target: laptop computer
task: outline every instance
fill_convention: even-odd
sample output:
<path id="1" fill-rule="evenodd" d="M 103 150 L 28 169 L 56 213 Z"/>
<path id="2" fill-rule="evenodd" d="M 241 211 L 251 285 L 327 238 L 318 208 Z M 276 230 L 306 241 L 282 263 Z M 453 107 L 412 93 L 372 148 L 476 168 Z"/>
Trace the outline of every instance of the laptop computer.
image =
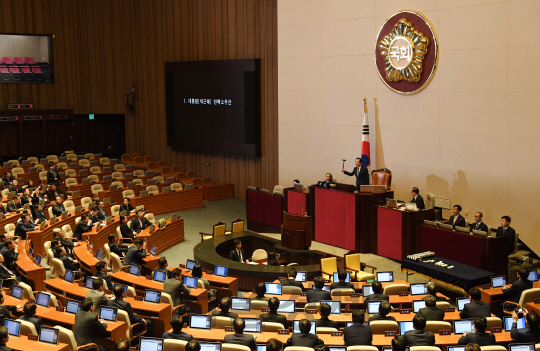
<path id="1" fill-rule="evenodd" d="M 183 282 L 186 287 L 195 289 L 197 288 L 198 278 L 186 276 L 184 276 Z"/>
<path id="2" fill-rule="evenodd" d="M 173 213 L 170 218 L 171 222 L 177 219 L 178 218 L 178 214 L 177 213 Z"/>
<path id="3" fill-rule="evenodd" d="M 447 346 L 447 351 L 465 351 L 465 346 Z"/>
<path id="4" fill-rule="evenodd" d="M 75 214 L 81 213 L 82 211 L 82 206 L 79 206 L 75 207 Z"/>
<path id="5" fill-rule="evenodd" d="M 69 313 L 74 314 L 80 310 L 82 305 L 82 302 L 80 301 L 70 300 L 68 299 L 66 303 L 66 305 L 65 312 Z"/>
<path id="6" fill-rule="evenodd" d="M 145 302 L 158 303 L 159 305 L 161 298 L 161 291 L 149 289 L 146 289 L 145 292 L 144 300 Z"/>
<path id="7" fill-rule="evenodd" d="M 93 277 L 88 277 L 86 278 L 85 287 L 89 289 L 93 289 L 93 281 L 96 279 Z"/>
<path id="8" fill-rule="evenodd" d="M 41 264 L 42 256 L 38 254 L 36 256 L 35 262 L 37 266 L 40 266 Z"/>
<path id="9" fill-rule="evenodd" d="M 333 282 L 337 282 L 339 281 L 338 274 L 339 273 L 335 272 L 333 274 Z M 345 281 L 347 283 L 351 282 L 350 281 L 350 272 L 347 272 L 347 275 Z"/>
<path id="10" fill-rule="evenodd" d="M 116 322 L 117 314 L 117 308 L 102 306 L 101 307 L 99 313 L 99 318 L 112 322 Z"/>
<path id="11" fill-rule="evenodd" d="M 222 266 L 215 266 L 214 271 L 214 275 L 217 276 L 223 277 L 227 277 L 228 269 L 228 267 Z"/>
<path id="12" fill-rule="evenodd" d="M 48 308 L 49 305 L 50 295 L 42 292 L 38 292 L 37 295 L 36 301 L 36 305 Z"/>
<path id="13" fill-rule="evenodd" d="M 201 349 L 200 351 L 221 351 L 221 343 L 207 342 L 202 342 L 200 343 Z"/>
<path id="14" fill-rule="evenodd" d="M 208 315 L 196 314 L 191 314 L 190 321 L 190 328 L 197 329 L 211 330 L 211 320 L 212 316 Z"/>
<path id="15" fill-rule="evenodd" d="M 306 282 L 307 278 L 307 272 L 297 272 L 297 274 L 295 280 L 295 281 L 302 282 Z"/>
<path id="16" fill-rule="evenodd" d="M 129 269 L 129 273 L 133 275 L 138 276 L 140 275 L 141 266 L 137 265 L 131 265 Z"/>
<path id="17" fill-rule="evenodd" d="M 148 191 L 146 190 L 142 190 L 140 193 L 140 197 L 144 197 L 148 196 Z"/>
<path id="18" fill-rule="evenodd" d="M 167 277 L 167 274 L 164 272 L 155 270 L 153 274 L 153 280 L 159 282 L 164 283 Z"/>
<path id="19" fill-rule="evenodd" d="M 462 311 L 464 309 L 465 305 L 471 302 L 469 298 L 463 297 L 461 298 L 456 298 L 456 302 L 458 309 L 458 311 Z"/>
<path id="20" fill-rule="evenodd" d="M 511 316 L 505 316 L 503 321 L 504 323 L 505 330 L 508 332 L 510 332 L 512 328 L 513 321 Z M 523 318 L 519 318 L 517 324 L 517 329 L 522 329 L 526 328 L 525 317 L 521 317 Z"/>
<path id="21" fill-rule="evenodd" d="M 427 284 L 425 283 L 418 283 L 416 284 L 411 284 L 410 286 L 411 294 L 412 296 L 423 295 L 427 294 Z"/>
<path id="22" fill-rule="evenodd" d="M 246 311 L 250 311 L 250 307 L 251 299 L 247 298 L 233 297 L 231 297 L 231 306 L 230 308 L 234 310 Z"/>
<path id="23" fill-rule="evenodd" d="M 11 319 L 5 319 L 4 324 L 4 326 L 6 326 L 8 330 L 8 334 L 11 336 L 18 337 L 20 337 L 20 328 L 21 322 L 16 321 Z"/>
<path id="24" fill-rule="evenodd" d="M 65 271 L 64 280 L 66 281 L 73 284 L 74 280 L 74 276 L 75 276 L 74 272 L 69 270 L 67 270 Z"/>
<path id="25" fill-rule="evenodd" d="M 391 208 L 398 208 L 398 201 L 395 199 L 391 199 L 387 198 L 386 201 L 386 207 Z"/>
<path id="26" fill-rule="evenodd" d="M 265 283 L 266 289 L 266 294 L 271 295 L 282 295 L 282 284 L 276 283 Z"/>
<path id="27" fill-rule="evenodd" d="M 535 344 L 533 343 L 517 343 L 513 344 L 509 344 L 508 347 L 508 351 L 534 351 L 535 349 Z"/>
<path id="28" fill-rule="evenodd" d="M 473 229 L 472 232 L 475 236 L 476 235 L 484 237 L 487 237 L 488 235 L 488 233 L 484 231 L 481 231 Z"/>
<path id="29" fill-rule="evenodd" d="M 155 256 L 156 255 L 157 247 L 153 245 L 151 245 L 150 251 L 150 255 L 153 256 Z"/>
<path id="30" fill-rule="evenodd" d="M 368 301 L 367 304 L 366 309 L 368 314 L 378 314 L 379 310 L 379 307 L 382 301 Z"/>
<path id="31" fill-rule="evenodd" d="M 405 202 L 405 209 L 409 211 L 418 211 L 417 204 L 413 202 Z"/>
<path id="32" fill-rule="evenodd" d="M 139 350 L 142 351 L 162 351 L 164 348 L 164 339 L 162 338 L 145 337 L 141 337 L 140 339 L 139 346 Z"/>
<path id="33" fill-rule="evenodd" d="M 412 321 L 400 321 L 399 323 L 399 327 L 400 335 L 403 335 L 408 331 L 414 330 L 413 323 Z"/>
<path id="34" fill-rule="evenodd" d="M 326 303 L 330 306 L 331 314 L 341 314 L 341 303 L 340 301 L 330 300 L 321 300 L 320 303 Z"/>
<path id="35" fill-rule="evenodd" d="M 260 318 L 243 318 L 245 325 L 244 332 L 251 333 L 261 333 L 262 327 L 262 319 Z"/>
<path id="36" fill-rule="evenodd" d="M 413 300 L 413 312 L 417 314 L 420 309 L 425 307 L 425 301 L 423 300 Z"/>
<path id="37" fill-rule="evenodd" d="M 535 271 L 530 271 L 528 278 L 529 281 L 535 282 L 539 280 L 538 275 L 538 274 L 537 270 L 533 270 Z"/>
<path id="38" fill-rule="evenodd" d="M 454 333 L 456 334 L 460 334 L 469 333 L 475 330 L 474 327 L 474 319 L 458 319 L 460 320 L 455 320 L 453 321 L 454 327 Z"/>
<path id="39" fill-rule="evenodd" d="M 376 275 L 376 279 L 380 282 L 392 282 L 394 281 L 393 272 L 391 271 L 387 271 L 385 272 L 377 272 Z"/>
<path id="40" fill-rule="evenodd" d="M 300 333 L 300 331 L 299 324 L 300 320 L 294 320 L 293 323 L 293 333 L 296 334 Z M 310 321 L 311 325 L 310 334 L 316 334 L 316 321 Z"/>
<path id="41" fill-rule="evenodd" d="M 48 327 L 42 326 L 40 329 L 39 336 L 39 340 L 40 342 L 44 342 L 50 344 L 56 345 L 58 344 L 59 336 L 59 329 Z"/>
<path id="42" fill-rule="evenodd" d="M 362 288 L 362 296 L 365 297 L 369 296 L 373 294 L 373 290 L 371 286 L 372 285 L 363 285 Z"/>
<path id="43" fill-rule="evenodd" d="M 193 260 L 187 259 L 186 263 L 185 267 L 186 265 L 186 270 L 188 270 L 188 272 L 192 270 L 193 268 L 197 263 L 198 262 Z"/>
<path id="44" fill-rule="evenodd" d="M 68 217 L 69 213 L 68 211 L 64 211 L 63 213 L 62 211 L 61 219 L 64 219 Z"/>
<path id="45" fill-rule="evenodd" d="M 295 311 L 295 300 L 280 300 L 279 302 L 279 306 L 277 312 L 280 313 L 294 313 Z"/>
<path id="46" fill-rule="evenodd" d="M 498 288 L 504 286 L 506 283 L 505 276 L 495 276 L 491 277 L 491 282 L 492 288 Z"/>

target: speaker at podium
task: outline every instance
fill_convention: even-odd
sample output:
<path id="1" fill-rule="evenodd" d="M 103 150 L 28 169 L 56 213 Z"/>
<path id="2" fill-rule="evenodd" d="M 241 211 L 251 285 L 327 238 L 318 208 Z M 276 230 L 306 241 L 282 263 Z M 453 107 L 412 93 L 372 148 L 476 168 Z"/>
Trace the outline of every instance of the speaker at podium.
<path id="1" fill-rule="evenodd" d="M 281 227 L 281 244 L 285 247 L 292 249 L 301 250 L 309 249 L 312 241 L 312 216 L 291 214 L 283 210 L 283 223 Z"/>

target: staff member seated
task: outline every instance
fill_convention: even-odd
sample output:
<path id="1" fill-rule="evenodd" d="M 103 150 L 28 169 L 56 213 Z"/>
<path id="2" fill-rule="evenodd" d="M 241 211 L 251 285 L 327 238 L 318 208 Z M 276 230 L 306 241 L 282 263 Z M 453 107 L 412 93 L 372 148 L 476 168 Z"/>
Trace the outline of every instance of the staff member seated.
<path id="1" fill-rule="evenodd" d="M 126 211 L 128 215 L 130 212 L 134 212 L 135 210 L 135 208 L 131 205 L 130 200 L 130 198 L 126 197 L 124 197 L 122 206 L 121 204 L 120 207 L 119 212 Z"/>
<path id="2" fill-rule="evenodd" d="M 120 227 L 119 225 L 121 236 L 122 234 L 122 238 L 129 238 L 133 240 L 135 239 L 136 232 L 131 229 L 128 225 L 128 220 L 127 216 L 120 216 Z M 132 224 L 133 226 L 133 221 Z"/>
<path id="3" fill-rule="evenodd" d="M 311 323 L 307 319 L 303 319 L 299 321 L 299 327 L 300 333 L 294 334 L 287 340 L 287 346 L 294 346 L 307 347 L 314 348 L 319 345 L 324 345 L 324 341 L 318 338 L 318 336 L 314 334 L 310 334 L 311 327 Z"/>
<path id="4" fill-rule="evenodd" d="M 56 248 L 54 253 L 56 258 L 60 259 L 63 263 L 66 270 L 76 271 L 80 270 L 80 265 L 78 261 L 72 259 L 67 256 L 67 253 L 64 247 L 61 246 Z M 75 272 L 75 279 L 80 279 L 81 277 L 79 272 Z"/>
<path id="5" fill-rule="evenodd" d="M 388 301 L 382 301 L 379 305 L 379 310 L 378 314 L 374 315 L 369 318 L 369 322 L 374 321 L 396 321 L 395 317 L 387 315 L 392 311 L 392 308 Z"/>
<path id="6" fill-rule="evenodd" d="M 460 338 L 458 342 L 459 345 L 466 345 L 470 343 L 475 343 L 481 346 L 485 346 L 496 345 L 496 339 L 495 334 L 491 333 L 486 333 L 485 330 L 487 327 L 487 321 L 486 317 L 481 316 L 477 316 L 474 320 L 475 330 L 477 330 L 473 333 L 467 333 Z"/>
<path id="7" fill-rule="evenodd" d="M 319 311 L 320 319 L 316 321 L 318 327 L 338 328 L 338 325 L 336 321 L 333 321 L 328 318 L 331 312 L 331 309 L 329 304 L 325 303 L 321 303 L 319 306 Z"/>
<path id="8" fill-rule="evenodd" d="M 143 266 L 144 264 L 143 260 L 146 256 L 146 247 L 147 241 L 143 242 L 143 241 L 139 239 L 134 239 L 134 245 L 130 246 L 127 252 L 126 251 L 126 256 L 124 260 L 123 265 L 131 265 L 133 264 Z"/>
<path id="9" fill-rule="evenodd" d="M 278 314 L 277 311 L 279 307 L 280 303 L 279 299 L 275 297 L 271 297 L 268 302 L 268 306 L 270 311 L 267 313 L 261 314 L 259 318 L 261 318 L 263 322 L 267 322 L 280 323 L 283 325 L 283 329 L 287 329 L 287 319 L 285 315 Z"/>
<path id="10" fill-rule="evenodd" d="M 144 230 L 145 229 L 151 226 L 153 224 L 145 217 L 144 216 L 144 210 L 141 209 L 137 211 L 137 217 L 132 220 L 131 223 L 131 230 L 137 234 Z"/>
<path id="11" fill-rule="evenodd" d="M 83 234 L 92 230 L 92 222 L 87 214 L 83 214 L 80 220 L 77 224 L 73 233 L 73 236 L 79 240 L 77 241 L 82 241 L 83 235 Z"/>
<path id="12" fill-rule="evenodd" d="M 325 177 L 325 181 L 323 182 L 322 183 L 322 187 L 327 189 L 331 187 L 331 185 L 335 184 L 334 180 L 333 182 L 333 177 L 331 173 L 326 173 Z"/>
<path id="13" fill-rule="evenodd" d="M 426 307 L 420 309 L 418 313 L 422 315 L 427 321 L 443 321 L 444 319 L 445 313 L 443 309 L 436 307 L 436 298 L 432 295 L 428 295 L 424 298 Z"/>
<path id="14" fill-rule="evenodd" d="M 164 332 L 162 338 L 165 339 L 173 339 L 180 340 L 189 341 L 193 340 L 193 336 L 184 332 L 182 332 L 183 325 L 184 325 L 182 317 L 178 314 L 174 314 L 170 321 L 170 324 L 173 331 L 171 332 L 167 332 L 169 331 Z"/>
<path id="15" fill-rule="evenodd" d="M 91 298 L 85 298 L 82 303 L 81 308 L 82 309 L 75 314 L 75 322 L 73 326 L 73 332 L 77 345 L 80 346 L 92 343 L 96 343 L 95 338 L 97 336 L 105 336 L 106 334 L 107 325 L 103 320 L 99 320 L 97 315 L 94 312 L 94 305 Z M 108 349 L 98 344 L 99 351 L 107 351 Z"/>
<path id="16" fill-rule="evenodd" d="M 435 336 L 432 332 L 424 330 L 426 324 L 426 320 L 421 314 L 417 313 L 413 319 L 413 324 L 414 330 L 408 331 L 404 334 L 406 340 L 407 346 L 411 347 L 414 346 L 435 346 Z"/>
<path id="17" fill-rule="evenodd" d="M 462 207 L 459 205 L 454 205 L 452 210 L 454 215 L 450 217 L 448 221 L 448 224 L 452 225 L 453 228 L 457 227 L 456 226 L 460 227 L 464 227 L 466 226 L 466 222 L 464 217 L 460 215 L 461 210 L 462 212 Z"/>
<path id="18" fill-rule="evenodd" d="M 518 342 L 529 342 L 540 343 L 540 319 L 537 313 L 533 311 L 528 311 L 524 308 L 523 313 L 525 317 L 526 325 L 527 327 L 524 329 L 517 329 L 518 316 L 515 310 L 512 315 L 513 322 L 511 332 L 511 337 Z"/>
<path id="19" fill-rule="evenodd" d="M 375 280 L 376 281 L 373 281 L 371 285 L 373 292 L 374 293 L 370 295 L 365 298 L 364 302 L 365 304 L 369 301 L 389 301 L 389 296 L 384 294 L 383 295 L 383 290 L 382 285 L 379 281 Z"/>
<path id="20" fill-rule="evenodd" d="M 323 290 L 324 284 L 325 284 L 325 280 L 323 277 L 319 276 L 314 278 L 314 282 L 315 288 L 313 289 L 309 289 L 307 292 L 307 301 L 308 303 L 315 302 L 319 302 L 322 300 L 331 300 L 331 294 L 329 291 Z"/>
<path id="21" fill-rule="evenodd" d="M 58 217 L 62 215 L 62 214 L 65 210 L 65 208 L 63 204 L 63 200 L 61 196 L 56 196 L 55 198 L 55 202 L 52 207 L 52 212 L 54 216 Z"/>
<path id="22" fill-rule="evenodd" d="M 252 350 L 256 350 L 257 346 L 255 340 L 253 336 L 248 334 L 244 334 L 243 331 L 245 327 L 245 321 L 241 318 L 236 318 L 233 323 L 233 325 L 235 332 L 234 334 L 229 334 L 224 337 L 224 343 L 229 343 L 243 345 L 248 347 Z"/>
<path id="23" fill-rule="evenodd" d="M 258 283 L 255 288 L 255 292 L 256 296 L 255 296 L 250 299 L 255 300 L 267 301 L 271 298 L 268 297 L 263 296 L 266 292 L 266 287 L 265 283 L 261 283 L 263 282 L 259 283 Z"/>
<path id="24" fill-rule="evenodd" d="M 282 286 L 294 286 L 298 287 L 302 289 L 302 292 L 305 292 L 306 290 L 301 282 L 296 281 L 297 271 L 295 268 L 291 268 L 288 273 L 288 278 L 285 280 L 281 281 Z"/>
<path id="25" fill-rule="evenodd" d="M 474 217 L 475 219 L 474 224 L 473 222 L 470 226 L 471 231 L 474 230 L 488 232 L 488 228 L 486 224 L 482 222 L 483 218 L 483 213 L 481 212 L 476 212 Z M 490 233 L 487 234 L 490 235 Z"/>
<path id="26" fill-rule="evenodd" d="M 20 210 L 23 207 L 18 196 L 15 196 L 14 198 L 7 203 L 7 211 L 10 212 L 16 212 Z M 0 206 L 4 207 L 1 205 L 0 205 Z"/>
<path id="27" fill-rule="evenodd" d="M 235 261 L 242 263 L 248 262 L 250 260 L 246 257 L 245 252 L 242 248 L 242 243 L 240 239 L 235 239 L 234 241 L 235 249 L 231 250 L 230 254 L 229 255 L 229 259 Z"/>
<path id="28" fill-rule="evenodd" d="M 419 196 L 419 190 L 417 187 L 413 187 L 411 191 L 411 194 L 413 197 L 411 201 L 411 202 L 415 203 L 418 210 L 424 210 L 425 208 L 425 206 L 423 198 L 420 194 Z"/>
<path id="29" fill-rule="evenodd" d="M 511 254 L 514 250 L 514 245 L 516 232 L 515 231 L 512 227 L 510 227 L 511 218 L 508 216 L 502 216 L 501 219 L 501 225 L 502 226 L 498 227 L 496 237 L 499 237 L 506 236 L 508 240 L 508 254 Z"/>
<path id="30" fill-rule="evenodd" d="M 460 318 L 464 319 L 471 318 L 475 318 L 476 316 L 491 317 L 491 308 L 489 304 L 485 302 L 481 301 L 481 292 L 478 288 L 474 287 L 469 290 L 470 299 L 471 303 L 465 304 L 463 309 L 460 313 Z"/>
<path id="31" fill-rule="evenodd" d="M 346 346 L 365 345 L 372 345 L 373 336 L 372 329 L 368 326 L 364 326 L 365 316 L 364 311 L 357 310 L 352 311 L 352 319 L 353 325 L 349 327 L 345 327 L 343 333 L 344 341 Z"/>
<path id="32" fill-rule="evenodd" d="M 505 300 L 513 302 L 516 304 L 518 304 L 523 291 L 533 288 L 533 283 L 528 280 L 529 270 L 525 267 L 522 266 L 518 268 L 517 273 L 518 280 L 513 283 L 510 287 L 504 284 L 502 291 L 504 295 Z M 516 305 L 512 304 L 509 304 L 510 311 L 516 308 Z"/>
<path id="33" fill-rule="evenodd" d="M 338 282 L 333 282 L 331 285 L 331 290 L 336 289 L 353 289 L 354 291 L 354 284 L 352 283 L 346 283 L 345 281 L 347 277 L 347 271 L 343 268 L 338 270 Z"/>
<path id="34" fill-rule="evenodd" d="M 231 301 L 230 297 L 223 297 L 220 302 L 219 310 L 215 309 L 212 313 L 212 316 L 219 316 L 231 318 L 235 319 L 238 318 L 238 314 L 233 312 L 229 312 L 231 305 Z"/>

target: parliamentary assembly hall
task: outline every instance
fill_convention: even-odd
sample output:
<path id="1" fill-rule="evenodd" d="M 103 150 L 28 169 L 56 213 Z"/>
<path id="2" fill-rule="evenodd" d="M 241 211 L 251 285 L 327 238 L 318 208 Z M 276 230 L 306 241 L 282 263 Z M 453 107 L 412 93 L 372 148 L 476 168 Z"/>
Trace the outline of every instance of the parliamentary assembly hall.
<path id="1" fill-rule="evenodd" d="M 0 350 L 37 351 L 540 351 L 540 217 L 534 204 L 540 197 L 540 104 L 540 0 L 0 0 Z"/>

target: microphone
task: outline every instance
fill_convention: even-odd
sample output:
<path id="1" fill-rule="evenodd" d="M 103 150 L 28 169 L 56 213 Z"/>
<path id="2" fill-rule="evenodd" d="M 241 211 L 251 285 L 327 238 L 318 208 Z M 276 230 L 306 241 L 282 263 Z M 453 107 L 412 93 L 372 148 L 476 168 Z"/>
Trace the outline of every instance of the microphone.
<path id="1" fill-rule="evenodd" d="M 293 208 L 293 210 L 300 206 L 302 206 L 301 210 L 302 212 L 301 213 L 302 217 L 304 214 L 303 205 L 301 204 L 299 204 Z M 290 214 L 290 211 L 289 212 Z"/>

